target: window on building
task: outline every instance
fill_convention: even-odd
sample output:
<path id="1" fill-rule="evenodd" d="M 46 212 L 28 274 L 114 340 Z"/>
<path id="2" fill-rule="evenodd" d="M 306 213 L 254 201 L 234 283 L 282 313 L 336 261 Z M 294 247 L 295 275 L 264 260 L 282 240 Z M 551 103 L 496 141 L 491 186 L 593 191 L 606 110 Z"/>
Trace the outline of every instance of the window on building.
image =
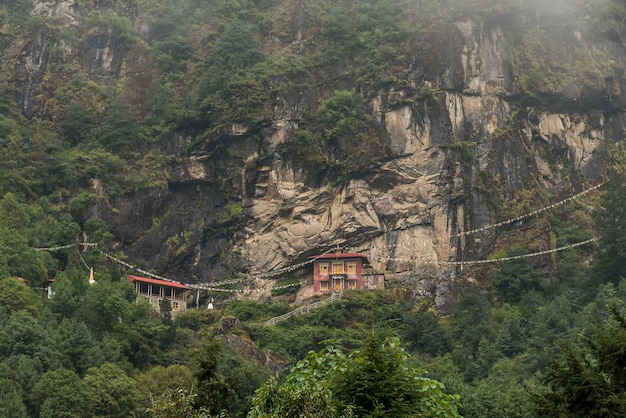
<path id="1" fill-rule="evenodd" d="M 148 284 L 146 283 L 141 283 L 140 281 L 139 286 L 139 293 L 144 294 L 148 294 Z"/>
<path id="2" fill-rule="evenodd" d="M 160 285 L 154 285 L 153 283 L 151 294 L 157 296 L 159 296 L 160 295 L 161 287 Z"/>
<path id="3" fill-rule="evenodd" d="M 329 282 L 327 281 L 321 281 L 320 284 L 320 290 L 323 291 L 327 291 L 329 288 Z"/>
<path id="4" fill-rule="evenodd" d="M 320 271 L 320 275 L 324 275 L 324 276 L 328 275 L 328 264 L 326 263 L 320 263 L 319 265 Z"/>
<path id="5" fill-rule="evenodd" d="M 172 288 L 170 287 L 164 287 L 164 297 L 171 298 L 172 296 Z"/>
<path id="6" fill-rule="evenodd" d="M 172 302 L 172 311 L 178 311 L 179 309 L 179 302 Z"/>
<path id="7" fill-rule="evenodd" d="M 356 280 L 348 280 L 348 289 L 356 289 Z"/>
<path id="8" fill-rule="evenodd" d="M 343 274 L 343 263 L 339 262 L 341 263 L 333 263 L 333 267 L 332 265 L 333 270 L 333 274 Z"/>
<path id="9" fill-rule="evenodd" d="M 351 262 L 347 263 L 347 273 L 351 275 L 356 275 L 356 262 Z"/>
<path id="10" fill-rule="evenodd" d="M 178 299 L 183 299 L 184 297 L 184 289 L 175 289 L 175 298 Z"/>

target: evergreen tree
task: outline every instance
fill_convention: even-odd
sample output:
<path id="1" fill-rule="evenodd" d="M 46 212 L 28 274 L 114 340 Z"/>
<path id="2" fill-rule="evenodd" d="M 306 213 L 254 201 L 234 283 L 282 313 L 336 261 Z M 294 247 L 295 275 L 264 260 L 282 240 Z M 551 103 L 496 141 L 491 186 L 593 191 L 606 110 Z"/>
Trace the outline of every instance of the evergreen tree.
<path id="1" fill-rule="evenodd" d="M 567 345 L 562 346 L 563 357 L 551 363 L 541 380 L 545 386 L 535 390 L 533 394 L 538 415 L 545 417 L 595 417 L 602 418 L 626 416 L 626 315 L 614 304 L 611 308 L 611 318 L 589 338 L 584 339 L 582 347 Z"/>
<path id="2" fill-rule="evenodd" d="M 402 417 L 458 417 L 457 409 L 458 399 L 454 396 L 444 393 L 443 386 L 440 382 L 425 377 L 425 371 L 412 365 L 409 356 L 401 347 L 398 339 L 383 339 L 380 335 L 372 334 L 366 338 L 363 348 L 350 356 L 345 368 L 339 371 L 332 380 L 332 389 L 339 400 L 346 406 L 352 405 L 357 416 L 362 417 L 381 417 L 385 416 Z"/>
<path id="3" fill-rule="evenodd" d="M 64 273 L 58 275 L 52 287 L 54 293 L 49 302 L 49 305 L 52 312 L 63 318 L 73 318 L 81 303 L 81 296 L 78 289 L 76 289 L 75 282 Z M 87 280 L 83 275 L 79 273 L 81 279 L 85 281 Z"/>
<path id="4" fill-rule="evenodd" d="M 0 279 L 0 305 L 5 313 L 10 315 L 18 311 L 27 311 L 32 315 L 38 317 L 42 311 L 43 306 L 41 298 L 34 290 L 30 288 L 24 283 L 14 278 Z"/>
<path id="5" fill-rule="evenodd" d="M 293 368 L 285 383 L 279 387 L 275 381 L 267 382 L 258 392 L 253 402 L 252 417 L 335 417 L 339 416 L 380 417 L 458 417 L 459 396 L 445 394 L 443 385 L 436 380 L 425 377 L 425 371 L 411 364 L 409 355 L 401 348 L 398 338 L 383 338 L 379 335 L 373 334 L 366 338 L 361 349 L 346 357 L 338 350 L 331 347 L 319 353 L 311 353 Z"/>
<path id="6" fill-rule="evenodd" d="M 215 47 L 214 58 L 225 72 L 231 72 L 251 67 L 256 63 L 262 60 L 263 56 L 259 48 L 257 47 L 254 35 L 246 23 L 239 21 L 234 21 L 227 26 L 222 36 Z"/>
<path id="7" fill-rule="evenodd" d="M 87 388 L 84 382 L 72 371 L 61 368 L 44 374 L 34 387 L 31 394 L 31 398 L 36 402 L 39 412 L 39 417 L 60 418 L 78 418 L 86 416 L 88 409 L 88 399 Z"/>
<path id="8" fill-rule="evenodd" d="M 212 414 L 218 414 L 228 409 L 233 400 L 235 395 L 234 391 L 225 378 L 218 370 L 218 366 L 222 349 L 222 342 L 213 336 L 209 336 L 199 347 L 190 353 L 195 366 L 194 373 L 197 383 L 197 391 L 196 406 L 205 408 Z"/>
<path id="9" fill-rule="evenodd" d="M 91 351 L 95 343 L 90 330 L 85 323 L 76 321 L 71 319 L 63 319 L 56 327 L 52 335 L 56 341 L 56 346 L 60 352 L 62 365 L 67 369 L 76 373 L 82 377 L 91 366 L 94 366 Z"/>
<path id="10" fill-rule="evenodd" d="M 138 405 L 140 393 L 136 381 L 128 376 L 121 368 L 114 364 L 110 363 L 106 363 L 101 366 L 89 369 L 83 380 L 87 387 L 88 399 L 91 414 L 87 416 L 98 417 L 120 417 L 118 418 L 133 416 Z"/>
<path id="11" fill-rule="evenodd" d="M 25 311 L 18 311 L 13 314 L 0 331 L 0 356 L 5 359 L 14 356 L 23 356 L 35 362 L 38 369 L 45 371 L 53 368 L 58 367 L 60 354 L 55 346 L 54 341 L 45 327 L 29 313 Z"/>
<path id="12" fill-rule="evenodd" d="M 12 380 L 4 378 L 0 378 L 0 416 L 8 418 L 27 418 L 27 411 L 22 398 L 15 384 Z"/>
<path id="13" fill-rule="evenodd" d="M 617 284 L 621 277 L 626 277 L 626 151 L 619 150 L 614 153 L 614 164 L 608 168 L 608 179 L 605 186 L 606 192 L 601 202 L 601 208 L 596 212 L 595 221 L 600 234 L 600 244 L 598 248 L 597 261 L 595 267 L 595 273 L 598 281 L 605 282 L 610 281 Z"/>

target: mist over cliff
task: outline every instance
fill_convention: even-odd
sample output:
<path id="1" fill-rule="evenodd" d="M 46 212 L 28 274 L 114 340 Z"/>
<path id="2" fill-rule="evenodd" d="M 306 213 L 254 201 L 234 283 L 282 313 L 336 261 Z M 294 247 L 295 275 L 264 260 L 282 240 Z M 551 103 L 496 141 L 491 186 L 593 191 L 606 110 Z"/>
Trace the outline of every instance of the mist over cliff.
<path id="1" fill-rule="evenodd" d="M 102 250 L 122 254 L 133 264 L 185 282 L 214 282 L 240 272 L 256 274 L 295 264 L 335 246 L 366 249 L 373 266 L 411 284 L 417 294 L 432 296 L 441 307 L 452 304 L 459 267 L 444 262 L 487 259 L 496 251 L 514 247 L 530 252 L 554 248 L 559 241 L 547 216 L 515 228 L 499 228 L 466 236 L 459 233 L 515 217 L 592 187 L 603 179 L 609 145 L 623 138 L 625 93 L 624 5 L 617 1 L 412 1 L 284 1 L 39 0 L 17 1 L 1 6 L 4 21 L 0 35 L 3 154 L 1 191 L 31 202 L 41 198 L 80 225 L 84 240 L 100 240 Z M 538 262 L 538 269 L 550 269 L 549 261 Z"/>

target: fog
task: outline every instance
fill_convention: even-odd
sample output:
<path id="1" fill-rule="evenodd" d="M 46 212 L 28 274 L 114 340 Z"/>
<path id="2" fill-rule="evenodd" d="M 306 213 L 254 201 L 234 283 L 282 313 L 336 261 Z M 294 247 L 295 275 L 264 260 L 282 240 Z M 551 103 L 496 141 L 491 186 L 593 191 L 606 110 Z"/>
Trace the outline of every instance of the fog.
<path id="1" fill-rule="evenodd" d="M 544 14 L 582 16 L 589 14 L 599 15 L 607 12 L 611 9 L 611 5 L 620 4 L 624 5 L 624 3 L 617 0 L 440 0 L 439 4 L 442 11 L 455 13 L 474 10 L 488 11 L 496 13 L 503 11 L 515 11 L 528 12 L 540 15 Z M 432 9 L 433 0 L 416 0 L 417 9 Z"/>

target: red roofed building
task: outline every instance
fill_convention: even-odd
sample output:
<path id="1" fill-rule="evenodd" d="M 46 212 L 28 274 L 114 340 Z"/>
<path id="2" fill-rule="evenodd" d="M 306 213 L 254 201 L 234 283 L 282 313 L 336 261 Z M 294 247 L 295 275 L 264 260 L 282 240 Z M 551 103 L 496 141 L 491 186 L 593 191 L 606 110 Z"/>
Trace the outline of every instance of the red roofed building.
<path id="1" fill-rule="evenodd" d="M 170 299 L 172 308 L 172 317 L 176 317 L 178 313 L 186 311 L 187 307 L 186 301 L 189 294 L 189 287 L 181 283 L 129 275 L 129 281 L 133 282 L 138 296 L 138 300 L 146 300 L 159 312 L 162 299 Z"/>
<path id="2" fill-rule="evenodd" d="M 348 289 L 359 289 L 380 288 L 384 287 L 384 274 L 375 273 L 364 267 L 367 263 L 367 256 L 363 254 L 337 252 L 323 255 L 308 257 L 313 260 L 313 277 L 314 293 L 317 294 L 335 292 L 341 292 Z"/>

